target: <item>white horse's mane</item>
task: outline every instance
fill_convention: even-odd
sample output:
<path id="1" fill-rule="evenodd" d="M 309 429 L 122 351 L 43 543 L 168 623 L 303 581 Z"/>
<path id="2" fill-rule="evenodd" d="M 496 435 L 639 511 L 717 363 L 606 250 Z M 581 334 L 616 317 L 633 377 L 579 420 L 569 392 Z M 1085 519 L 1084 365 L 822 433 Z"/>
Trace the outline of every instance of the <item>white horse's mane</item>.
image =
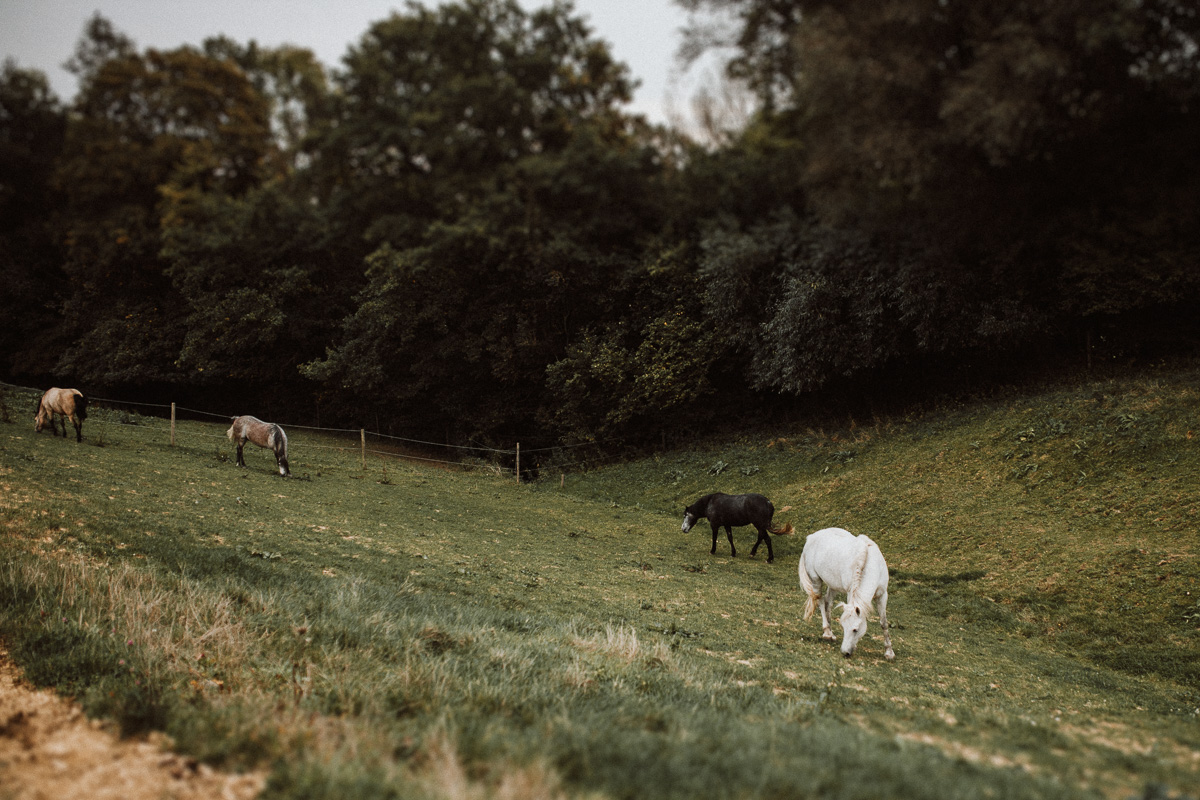
<path id="1" fill-rule="evenodd" d="M 871 546 L 875 544 L 870 538 L 861 534 L 857 539 L 862 548 L 856 553 L 851 567 L 852 577 L 851 584 L 847 592 L 847 602 L 861 608 L 865 605 L 869 606 L 872 598 L 862 596 L 862 584 Z"/>

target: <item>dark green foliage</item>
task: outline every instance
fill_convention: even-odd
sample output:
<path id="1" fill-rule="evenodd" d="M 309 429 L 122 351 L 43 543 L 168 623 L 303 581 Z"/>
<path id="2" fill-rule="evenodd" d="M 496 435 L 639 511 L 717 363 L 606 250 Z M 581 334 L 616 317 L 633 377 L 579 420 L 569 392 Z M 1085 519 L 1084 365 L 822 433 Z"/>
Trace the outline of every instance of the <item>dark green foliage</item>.
<path id="1" fill-rule="evenodd" d="M 178 213 L 170 204 L 160 208 L 160 201 L 187 192 L 240 195 L 260 180 L 259 166 L 270 144 L 266 105 L 237 67 L 186 47 L 168 52 L 129 53 L 102 61 L 87 76 L 77 103 L 78 121 L 71 127 L 55 179 L 69 202 L 61 217 L 67 244 L 64 267 L 67 277 L 62 308 L 73 345 L 59 358 L 58 369 L 86 383 L 114 386 L 180 380 L 178 356 L 188 331 L 185 310 L 189 298 L 175 291 L 165 271 L 162 234 L 176 224 Z"/>
<path id="2" fill-rule="evenodd" d="M 809 209 L 823 225 L 850 234 L 827 239 L 833 266 L 813 282 L 804 271 L 788 290 L 787 309 L 767 352 L 778 361 L 768 372 L 777 382 L 789 367 L 797 373 L 782 384 L 812 388 L 837 375 L 870 364 L 902 364 L 919 352 L 956 355 L 977 350 L 993 358 L 1023 340 L 1057 347 L 1058 337 L 1090 327 L 1105 334 L 1087 340 L 1107 355 L 1129 356 L 1144 348 L 1190 347 L 1197 329 L 1179 312 L 1197 301 L 1195 226 L 1185 224 L 1197 211 L 1194 186 L 1200 167 L 1200 131 L 1190 109 L 1197 100 L 1196 16 L 1177 3 L 1026 3 L 951 4 L 912 0 L 834 5 L 818 2 L 773 3 L 756 0 L 687 0 L 683 5 L 701 12 L 718 12 L 733 20 L 725 43 L 736 47 L 728 73 L 747 82 L 762 100 L 763 112 L 750 132 L 804 145 L 798 179 Z M 771 272 L 778 276 L 795 269 L 787 257 L 778 257 Z M 700 49 L 713 43 L 697 25 L 690 45 Z M 836 334 L 817 329 L 822 312 Z"/>
<path id="3" fill-rule="evenodd" d="M 630 92 L 625 71 L 563 6 L 528 14 L 510 2 L 470 2 L 433 11 L 417 7 L 375 25 L 347 60 L 341 122 L 326 139 L 338 172 L 330 198 L 371 204 L 362 211 L 366 237 L 381 244 L 366 260 L 368 282 L 325 359 L 305 366 L 304 373 L 370 404 L 386 394 L 386 407 L 416 425 L 482 435 L 533 421 L 542 403 L 545 369 L 587 325 L 619 313 L 622 275 L 634 267 L 639 248 L 658 224 L 657 185 L 661 168 L 655 151 L 631 133 L 616 107 Z"/>
<path id="4" fill-rule="evenodd" d="M 625 325 L 612 325 L 599 332 L 587 331 L 569 346 L 566 357 L 547 368 L 547 385 L 559 402 L 548 420 L 558 429 L 579 438 L 604 438 L 635 433 L 661 419 L 660 427 L 670 426 L 664 418 L 679 420 L 680 411 L 710 398 L 713 392 L 709 376 L 712 364 L 723 347 L 699 318 L 701 312 L 680 305 L 645 323 L 639 330 L 627 330 Z"/>
<path id="5" fill-rule="evenodd" d="M 331 252 L 333 233 L 318 210 L 291 195 L 295 187 L 272 183 L 237 196 L 184 189 L 164 193 L 165 216 L 161 251 L 173 288 L 186 300 L 185 336 L 180 344 L 176 362 L 192 383 L 275 383 L 276 389 L 301 383 L 295 366 L 319 355 L 334 333 L 335 320 L 350 307 L 350 299 L 359 277 Z"/>
<path id="6" fill-rule="evenodd" d="M 599 440 L 610 449 L 668 439 L 725 420 L 826 405 L 830 396 L 852 396 L 866 407 L 1055 370 L 1195 353 L 1200 336 L 1200 227 L 1199 21 L 1187 3 L 1060 0 L 1042 2 L 679 0 L 695 14 L 684 59 L 722 45 L 727 76 L 759 101 L 739 130 L 713 122 L 706 147 L 627 112 L 634 79 L 569 3 L 528 11 L 513 0 L 462 0 L 437 5 L 412 3 L 369 25 L 338 65 L 327 67 L 302 47 L 265 48 L 219 36 L 195 46 L 143 51 L 101 16 L 92 17 L 70 63 L 81 84 L 68 116 L 41 76 L 6 63 L 0 76 L 0 259 L 3 373 L 26 381 L 81 384 L 94 393 L 208 396 L 351 425 L 376 416 L 397 429 L 460 441 Z"/>
<path id="7" fill-rule="evenodd" d="M 52 181 L 56 160 L 60 156 L 67 127 L 67 116 L 43 75 L 18 69 L 10 60 L 0 65 L 0 278 L 4 287 L 0 295 L 0 316 L 7 321 L 0 329 L 0 370 L 42 374 L 58 355 L 57 349 L 65 344 L 54 330 L 56 320 L 53 299 L 63 288 L 60 243 L 48 218 L 60 200 Z"/>

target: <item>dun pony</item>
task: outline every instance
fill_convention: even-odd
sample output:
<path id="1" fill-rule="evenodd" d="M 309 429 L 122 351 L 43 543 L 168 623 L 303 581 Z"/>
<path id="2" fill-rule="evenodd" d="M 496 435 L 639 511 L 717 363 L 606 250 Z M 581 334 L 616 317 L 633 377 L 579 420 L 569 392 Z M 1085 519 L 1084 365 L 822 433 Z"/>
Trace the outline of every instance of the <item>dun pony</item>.
<path id="1" fill-rule="evenodd" d="M 67 435 L 66 421 L 69 419 L 75 427 L 78 442 L 82 441 L 81 431 L 83 421 L 87 416 L 87 399 L 78 389 L 51 388 L 47 390 L 38 402 L 35 420 L 35 432 L 41 432 L 48 421 L 54 435 L 58 433 L 55 421 L 56 416 L 62 416 L 62 434 L 65 439 Z"/>
<path id="2" fill-rule="evenodd" d="M 287 454 L 287 438 L 282 428 L 276 424 L 264 422 L 252 416 L 245 415 L 232 418 L 232 424 L 227 433 L 228 438 L 237 444 L 237 456 L 236 465 L 244 467 L 243 447 L 247 440 L 261 447 L 272 450 L 276 458 L 280 475 L 286 477 L 290 475 Z"/>
<path id="3" fill-rule="evenodd" d="M 876 604 L 884 639 L 886 659 L 894 659 L 886 611 L 887 602 L 888 568 L 878 545 L 865 535 L 856 536 L 840 528 L 828 528 L 815 532 L 807 537 L 799 562 L 799 580 L 808 597 L 803 618 L 810 619 L 816 606 L 820 602 L 824 639 L 834 639 L 830 624 L 831 606 L 835 591 L 847 593 L 840 621 L 845 632 L 840 652 L 849 659 L 867 628 L 867 614 L 872 604 Z"/>

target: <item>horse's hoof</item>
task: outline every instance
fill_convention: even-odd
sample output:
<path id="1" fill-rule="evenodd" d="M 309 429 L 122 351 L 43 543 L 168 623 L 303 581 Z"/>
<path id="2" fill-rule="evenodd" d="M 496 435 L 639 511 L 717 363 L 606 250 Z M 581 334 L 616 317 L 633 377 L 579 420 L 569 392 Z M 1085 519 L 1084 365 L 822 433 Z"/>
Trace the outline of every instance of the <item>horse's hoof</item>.
<path id="1" fill-rule="evenodd" d="M 893 661 L 895 659 L 895 655 L 893 651 L 889 649 L 885 654 L 885 658 L 889 661 Z"/>
<path id="2" fill-rule="evenodd" d="M 770 557 L 767 559 L 767 563 L 773 563 L 774 559 Z"/>

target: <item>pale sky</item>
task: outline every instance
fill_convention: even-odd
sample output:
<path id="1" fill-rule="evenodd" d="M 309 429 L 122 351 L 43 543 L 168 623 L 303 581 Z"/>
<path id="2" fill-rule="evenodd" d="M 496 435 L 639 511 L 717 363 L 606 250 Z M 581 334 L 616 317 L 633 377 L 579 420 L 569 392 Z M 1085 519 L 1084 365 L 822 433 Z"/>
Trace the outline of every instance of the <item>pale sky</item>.
<path id="1" fill-rule="evenodd" d="M 242 44 L 252 39 L 267 47 L 287 43 L 311 49 L 326 68 L 338 68 L 349 46 L 358 42 L 371 23 L 387 17 L 393 9 L 404 10 L 404 0 L 185 0 L 0 0 L 0 61 L 12 57 L 20 68 L 42 70 L 62 102 L 71 102 L 76 92 L 75 78 L 61 67 L 70 57 L 88 19 L 98 10 L 116 29 L 133 40 L 138 49 L 172 49 L 184 44 L 199 45 L 207 37 L 223 34 Z M 669 108 L 685 108 L 687 95 L 676 69 L 676 56 L 687 14 L 670 0 L 575 0 L 575 11 L 590 23 L 594 36 L 607 41 L 616 59 L 626 64 L 640 84 L 630 110 L 646 115 L 652 122 L 667 123 Z M 527 10 L 547 4 L 546 0 L 519 0 Z"/>

